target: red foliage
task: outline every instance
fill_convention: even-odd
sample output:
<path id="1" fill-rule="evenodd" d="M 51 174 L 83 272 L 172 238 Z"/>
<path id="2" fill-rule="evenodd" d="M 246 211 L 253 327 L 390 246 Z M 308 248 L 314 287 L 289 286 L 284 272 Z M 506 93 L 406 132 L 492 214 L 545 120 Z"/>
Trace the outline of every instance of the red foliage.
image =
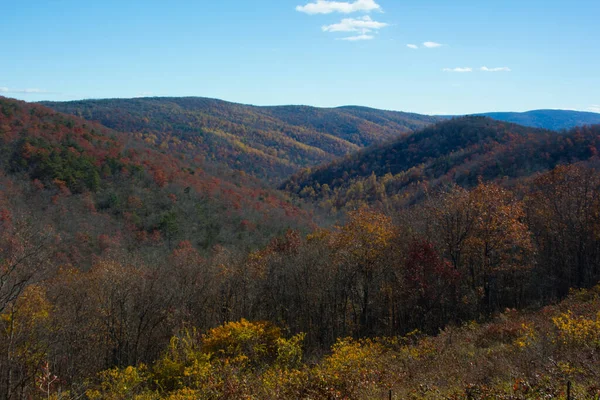
<path id="1" fill-rule="evenodd" d="M 161 188 L 166 186 L 168 182 L 167 176 L 163 170 L 157 168 L 152 170 L 152 175 L 155 182 Z"/>
<path id="2" fill-rule="evenodd" d="M 410 247 L 406 261 L 406 284 L 416 296 L 433 300 L 440 297 L 440 292 L 450 289 L 458 280 L 460 276 L 459 272 L 455 270 L 449 262 L 442 259 L 432 243 L 425 240 L 414 240 Z"/>

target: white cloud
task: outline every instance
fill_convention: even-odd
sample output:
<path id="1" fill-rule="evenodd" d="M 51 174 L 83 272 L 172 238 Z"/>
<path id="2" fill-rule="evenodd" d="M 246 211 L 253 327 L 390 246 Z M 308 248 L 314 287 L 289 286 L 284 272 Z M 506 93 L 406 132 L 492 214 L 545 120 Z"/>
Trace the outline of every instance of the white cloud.
<path id="1" fill-rule="evenodd" d="M 0 93 L 4 93 L 23 94 L 46 94 L 51 93 L 45 90 L 35 88 L 19 89 L 13 89 L 5 87 L 0 87 Z"/>
<path id="2" fill-rule="evenodd" d="M 481 71 L 488 72 L 511 72 L 511 69 L 507 67 L 501 67 L 489 68 L 485 66 L 484 66 L 480 68 Z"/>
<path id="3" fill-rule="evenodd" d="M 387 26 L 388 24 L 372 20 L 369 16 L 364 16 L 364 17 L 355 19 L 353 18 L 347 18 L 336 24 L 328 25 L 322 27 L 322 30 L 326 32 L 360 32 L 364 34 L 368 33 L 374 30 L 378 30 Z"/>
<path id="4" fill-rule="evenodd" d="M 444 68 L 443 71 L 446 72 L 454 72 L 463 73 L 472 72 L 473 70 L 472 68 L 468 67 L 459 67 L 455 68 Z"/>
<path id="5" fill-rule="evenodd" d="M 360 35 L 342 38 L 339 40 L 350 41 L 354 41 L 371 40 L 375 38 L 375 36 L 366 34 L 362 34 Z"/>
<path id="6" fill-rule="evenodd" d="M 429 42 L 424 42 L 423 45 L 424 46 L 428 48 L 435 48 L 443 46 L 443 45 L 439 43 L 433 42 L 427 41 Z"/>
<path id="7" fill-rule="evenodd" d="M 413 44 L 407 44 L 407 47 L 413 49 L 418 49 L 419 47 L 417 45 Z"/>
<path id="8" fill-rule="evenodd" d="M 317 14 L 328 14 L 336 12 L 349 14 L 348 13 L 360 12 L 381 11 L 381 6 L 374 1 L 376 0 L 357 0 L 353 2 L 345 2 L 322 0 L 317 0 L 313 3 L 309 3 L 304 6 L 297 6 L 295 10 L 312 15 Z"/>
<path id="9" fill-rule="evenodd" d="M 588 106 L 587 111 L 596 113 L 600 113 L 600 105 L 593 105 L 589 107 Z"/>
<path id="10" fill-rule="evenodd" d="M 327 32 L 350 32 L 355 33 L 355 35 L 339 39 L 339 40 L 352 41 L 371 40 L 375 38 L 374 33 L 390 24 L 373 20 L 370 16 L 366 15 L 358 18 L 344 18 L 338 23 L 322 26 L 322 31 Z M 309 14 L 328 14 L 336 12 L 342 13 L 365 12 L 369 12 L 374 10 L 381 11 L 380 5 L 374 0 L 334 1 L 323 0 L 315 0 L 315 2 L 302 6 L 297 6 L 295 10 Z"/>

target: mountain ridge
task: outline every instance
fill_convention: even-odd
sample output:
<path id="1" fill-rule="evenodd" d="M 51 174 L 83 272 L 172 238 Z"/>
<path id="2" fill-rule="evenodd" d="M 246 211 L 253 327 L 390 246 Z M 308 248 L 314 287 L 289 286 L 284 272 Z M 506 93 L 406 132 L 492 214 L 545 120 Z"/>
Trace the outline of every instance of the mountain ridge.
<path id="1" fill-rule="evenodd" d="M 522 112 L 492 112 L 476 114 L 471 115 L 483 116 L 487 116 L 498 120 L 515 123 L 526 126 L 556 130 L 561 130 L 570 129 L 578 126 L 600 124 L 600 114 L 591 112 L 559 109 L 538 109 Z"/>
<path id="2" fill-rule="evenodd" d="M 167 150 L 174 149 L 207 158 L 207 163 L 245 172 L 270 182 L 281 180 L 302 168 L 323 164 L 372 144 L 381 143 L 399 136 L 412 133 L 439 120 L 439 118 L 406 113 L 378 111 L 370 109 L 342 108 L 323 109 L 307 106 L 290 106 L 258 107 L 199 97 L 163 98 L 148 98 L 91 100 L 59 103 L 51 102 L 41 103 L 58 111 L 96 121 L 112 129 L 129 132 L 139 135 L 145 140 L 154 141 Z"/>
<path id="3" fill-rule="evenodd" d="M 600 147 L 599 136 L 600 126 L 579 127 L 563 134 L 549 130 L 527 127 L 482 116 L 465 116 L 444 121 L 411 135 L 360 151 L 352 155 L 313 169 L 306 169 L 296 174 L 283 184 L 281 188 L 303 198 L 315 201 L 329 208 L 354 208 L 364 205 L 384 204 L 398 200 L 403 204 L 409 203 L 425 195 L 426 191 L 441 185 L 456 184 L 466 187 L 474 187 L 480 180 L 515 179 L 526 178 L 536 173 L 549 170 L 560 164 L 569 164 L 588 160 L 596 156 Z"/>

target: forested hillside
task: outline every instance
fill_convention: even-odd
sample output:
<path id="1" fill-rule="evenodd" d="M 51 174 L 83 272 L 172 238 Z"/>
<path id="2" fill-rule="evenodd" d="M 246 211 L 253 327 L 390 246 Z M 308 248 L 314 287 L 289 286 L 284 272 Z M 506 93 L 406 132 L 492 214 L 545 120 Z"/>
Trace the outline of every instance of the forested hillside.
<path id="1" fill-rule="evenodd" d="M 62 240 L 75 250 L 64 253 L 71 262 L 82 254 L 90 255 L 114 247 L 126 253 L 144 246 L 172 248 L 182 240 L 191 240 L 194 247 L 209 250 L 216 245 L 234 245 L 248 248 L 265 243 L 275 234 L 283 232 L 290 227 L 308 227 L 311 218 L 290 204 L 282 195 L 265 189 L 257 181 L 239 174 L 214 176 L 201 168 L 202 163 L 176 152 L 166 154 L 153 146 L 131 136 L 82 119 L 58 113 L 42 106 L 0 98 L 0 174 L 4 182 L 2 193 L 8 214 L 16 208 L 24 223 L 48 224 Z"/>
<path id="2" fill-rule="evenodd" d="M 263 188 L 265 183 L 231 168 L 206 170 L 207 160 L 184 148 L 165 146 L 144 135 L 114 129 L 38 105 L 0 98 L 0 399 L 157 399 L 284 398 L 367 399 L 394 393 L 395 398 L 438 399 L 528 399 L 561 395 L 570 380 L 579 399 L 598 394 L 598 283 L 600 279 L 600 180 L 597 155 L 600 126 L 581 128 L 562 134 L 475 117 L 454 119 L 368 149 L 290 179 L 286 188 L 332 211 L 333 224 L 324 224 L 291 204 L 283 193 Z M 284 107 L 271 111 L 295 124 L 299 114 Z M 352 109 L 364 119 L 385 118 L 370 109 Z M 314 125 L 320 110 L 308 109 Z"/>
<path id="3" fill-rule="evenodd" d="M 503 180 L 513 184 L 518 179 L 551 169 L 557 165 L 588 160 L 595 157 L 600 147 L 600 126 L 576 128 L 564 134 L 497 121 L 484 117 L 462 117 L 439 123 L 414 134 L 395 141 L 361 151 L 327 165 L 303 171 L 293 176 L 282 187 L 303 198 L 315 200 L 328 210 L 346 208 L 352 209 L 367 204 L 388 207 L 413 203 L 437 188 L 451 184 L 457 184 L 464 187 L 472 187 L 481 181 Z"/>
<path id="4" fill-rule="evenodd" d="M 54 103 L 43 103 L 56 110 L 99 122 L 108 127 L 121 131 L 135 133 L 140 138 L 159 147 L 165 151 L 181 151 L 191 156 L 203 159 L 205 168 L 223 168 L 242 171 L 268 181 L 279 181 L 302 168 L 332 161 L 337 157 L 352 153 L 361 148 L 411 133 L 437 121 L 436 117 L 355 107 L 345 107 L 334 109 L 326 109 L 302 106 L 260 107 L 229 103 L 217 99 L 193 98 L 151 98 L 96 100 Z"/>
<path id="5" fill-rule="evenodd" d="M 36 397 L 45 394 L 63 398 L 120 399 L 305 398 L 373 398 L 393 389 L 400 398 L 462 398 L 466 393 L 475 399 L 508 398 L 527 399 L 547 393 L 561 394 L 570 379 L 579 398 L 597 392 L 598 292 L 580 292 L 571 303 L 535 314 L 520 314 L 506 309 L 536 308 L 565 297 L 572 288 L 590 288 L 600 279 L 600 182 L 595 171 L 581 166 L 560 167 L 535 179 L 521 192 L 511 192 L 493 184 L 480 184 L 470 192 L 456 187 L 418 207 L 393 217 L 365 208 L 349 214 L 346 224 L 304 235 L 292 230 L 260 250 L 242 254 L 223 250 L 204 257 L 188 242 L 179 242 L 167 257 L 150 260 L 106 252 L 95 258 L 91 267 L 54 260 L 57 238 L 48 229 L 41 238 L 5 208 L 2 215 L 3 281 L 0 308 L 2 331 L 2 391 Z M 498 312 L 506 312 L 494 323 L 487 323 Z"/>

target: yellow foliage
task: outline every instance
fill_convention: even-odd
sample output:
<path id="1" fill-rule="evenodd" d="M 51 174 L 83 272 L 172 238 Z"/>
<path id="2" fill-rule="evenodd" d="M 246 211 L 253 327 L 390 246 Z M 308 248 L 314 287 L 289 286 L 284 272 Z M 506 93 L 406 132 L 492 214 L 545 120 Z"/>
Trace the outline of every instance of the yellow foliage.
<path id="1" fill-rule="evenodd" d="M 354 393 L 358 390 L 371 386 L 377 387 L 380 383 L 381 372 L 385 368 L 381 364 L 382 360 L 382 356 L 386 351 L 385 345 L 375 340 L 365 339 L 357 341 L 349 338 L 344 339 L 338 339 L 337 343 L 333 346 L 331 355 L 325 359 L 317 369 L 316 375 L 320 377 L 323 385 L 329 387 L 333 390 L 345 393 Z"/>
<path id="2" fill-rule="evenodd" d="M 286 369 L 300 366 L 302 362 L 302 343 L 306 335 L 304 333 L 300 333 L 289 339 L 279 338 L 276 340 L 277 348 L 277 365 L 282 368 Z"/>
<path id="3" fill-rule="evenodd" d="M 272 368 L 265 371 L 261 376 L 260 384 L 263 391 L 272 398 L 300 398 L 298 394 L 309 385 L 309 375 L 307 369 L 288 369 Z"/>
<path id="4" fill-rule="evenodd" d="M 434 342 L 431 338 L 425 337 L 419 341 L 417 345 L 411 346 L 404 346 L 401 351 L 401 355 L 402 354 L 410 359 L 415 360 L 419 360 L 435 355 L 437 352 Z"/>
<path id="5" fill-rule="evenodd" d="M 268 322 L 251 322 L 243 319 L 238 322 L 231 322 L 210 330 L 202 339 L 202 346 L 204 351 L 215 355 L 222 358 L 237 359 L 236 361 L 242 361 L 246 359 L 252 364 L 256 366 L 275 359 L 277 356 L 277 342 L 281 336 L 281 332 L 279 328 Z"/>
<path id="6" fill-rule="evenodd" d="M 559 332 L 558 340 L 565 345 L 585 345 L 600 346 L 600 313 L 599 311 L 595 320 L 574 316 L 571 311 L 569 311 L 551 319 Z"/>
<path id="7" fill-rule="evenodd" d="M 392 239 L 396 236 L 396 231 L 390 217 L 386 216 L 385 214 L 363 207 L 358 210 L 348 213 L 349 220 L 348 223 L 338 229 L 334 237 L 333 244 L 338 251 L 338 256 L 348 262 L 363 264 L 367 269 L 371 269 L 385 254 Z"/>
<path id="8" fill-rule="evenodd" d="M 88 390 L 86 393 L 87 397 L 92 400 L 98 399 L 111 400 L 122 400 L 135 398 L 135 396 L 140 390 L 147 377 L 146 366 L 142 364 L 138 367 L 134 367 L 130 366 L 123 369 L 115 368 L 101 372 L 99 376 L 101 380 L 100 389 Z"/>
<path id="9" fill-rule="evenodd" d="M 570 363 L 561 361 L 557 363 L 558 368 L 562 375 L 567 376 L 575 376 L 583 372 L 584 371 L 580 368 L 575 367 L 571 364 Z"/>
<path id="10" fill-rule="evenodd" d="M 198 342 L 198 335 L 196 329 L 184 329 L 176 336 L 172 337 L 167 350 L 161 359 L 154 365 L 153 372 L 155 384 L 162 390 L 171 391 L 187 386 L 196 387 L 200 387 L 211 373 L 210 355 L 201 351 Z"/>
<path id="11" fill-rule="evenodd" d="M 530 325 L 523 323 L 521 326 L 521 336 L 515 340 L 514 344 L 519 348 L 523 349 L 532 345 L 535 341 L 537 339 L 537 335 L 535 329 Z"/>
<path id="12" fill-rule="evenodd" d="M 12 307 L 7 307 L 4 313 L 0 314 L 0 319 L 6 322 L 12 322 L 12 329 L 17 330 L 21 328 L 26 329 L 30 329 L 35 325 L 48 320 L 49 319 L 52 307 L 47 299 L 45 289 L 37 285 L 31 285 L 26 288 L 21 296 Z"/>
<path id="13" fill-rule="evenodd" d="M 256 373 L 255 368 L 259 367 L 265 371 L 265 383 L 279 387 L 294 377 L 293 368 L 301 366 L 302 360 L 302 350 L 301 346 L 305 334 L 300 334 L 288 339 L 282 338 L 279 328 L 265 322 L 242 321 L 228 323 L 211 330 L 201 337 L 195 329 L 185 329 L 171 339 L 169 347 L 163 356 L 153 367 L 152 382 L 162 393 L 171 393 L 172 399 L 201 398 L 211 398 L 224 391 L 227 385 L 244 386 L 245 376 Z M 196 391 L 202 392 L 202 396 L 197 396 Z"/>
<path id="14" fill-rule="evenodd" d="M 24 370 L 35 371 L 47 355 L 47 343 L 45 335 L 53 330 L 51 315 L 53 307 L 47 298 L 45 289 L 37 284 L 26 287 L 22 294 L 11 306 L 6 308 L 0 316 L 0 342 L 5 341 L 9 344 L 8 357 L 19 363 Z"/>

